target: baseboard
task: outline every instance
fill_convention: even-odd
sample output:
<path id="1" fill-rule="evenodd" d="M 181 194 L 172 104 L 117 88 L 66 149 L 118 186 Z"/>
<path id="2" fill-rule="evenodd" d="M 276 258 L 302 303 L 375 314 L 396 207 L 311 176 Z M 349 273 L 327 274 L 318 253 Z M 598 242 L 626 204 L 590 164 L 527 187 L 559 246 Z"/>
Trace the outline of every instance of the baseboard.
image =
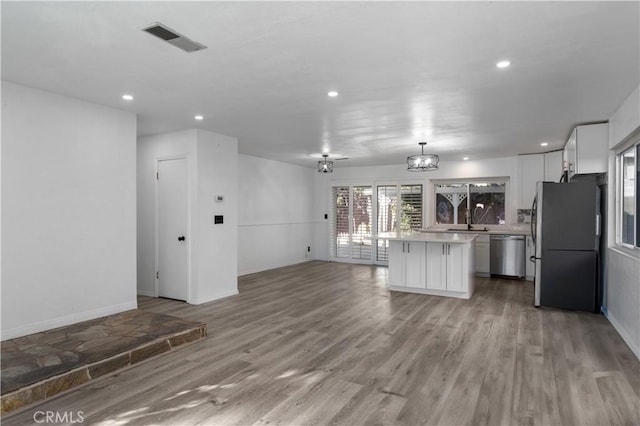
<path id="1" fill-rule="evenodd" d="M 139 295 L 151 297 L 156 297 L 154 292 L 150 291 L 142 290 L 137 290 L 137 295 Z"/>
<path id="2" fill-rule="evenodd" d="M 197 305 L 210 302 L 239 294 L 238 289 L 233 289 L 235 290 L 226 291 L 228 292 L 219 293 L 210 298 L 202 299 L 193 299 L 189 301 L 189 304 Z"/>
<path id="3" fill-rule="evenodd" d="M 631 337 L 624 328 L 611 313 L 607 310 L 603 308 L 603 313 L 624 341 L 634 354 L 640 361 L 640 342 L 634 342 Z"/>
<path id="4" fill-rule="evenodd" d="M 134 301 L 108 306 L 90 311 L 81 312 L 31 324 L 25 325 L 4 330 L 2 330 L 0 340 L 7 340 L 49 330 L 56 328 L 73 324 L 80 322 L 102 317 L 133 309 L 137 309 L 137 303 L 134 299 Z"/>

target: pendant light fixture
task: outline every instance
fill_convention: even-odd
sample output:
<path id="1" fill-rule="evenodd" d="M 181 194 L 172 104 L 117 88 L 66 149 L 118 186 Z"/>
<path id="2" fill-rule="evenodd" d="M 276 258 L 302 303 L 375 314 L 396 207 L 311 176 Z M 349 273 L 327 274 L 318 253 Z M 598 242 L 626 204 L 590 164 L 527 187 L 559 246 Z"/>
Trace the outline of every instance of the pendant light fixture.
<path id="1" fill-rule="evenodd" d="M 439 156 L 434 154 L 424 154 L 424 147 L 426 144 L 426 142 L 418 142 L 421 147 L 421 154 L 417 155 L 407 156 L 407 170 L 410 171 L 422 172 L 425 171 L 434 171 L 439 169 Z"/>
<path id="2" fill-rule="evenodd" d="M 327 160 L 328 156 L 328 154 L 322 154 L 323 160 L 319 161 L 318 162 L 318 172 L 323 173 L 332 173 L 333 171 L 333 161 L 329 161 Z"/>

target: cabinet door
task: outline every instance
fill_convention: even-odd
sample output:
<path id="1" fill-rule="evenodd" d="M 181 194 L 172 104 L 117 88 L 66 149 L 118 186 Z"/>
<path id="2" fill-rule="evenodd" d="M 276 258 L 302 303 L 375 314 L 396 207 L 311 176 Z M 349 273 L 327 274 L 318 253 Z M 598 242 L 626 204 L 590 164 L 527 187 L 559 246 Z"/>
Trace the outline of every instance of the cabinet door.
<path id="1" fill-rule="evenodd" d="M 576 163 L 577 159 L 576 144 L 576 136 L 577 132 L 575 128 L 565 146 L 565 167 L 568 172 L 569 180 L 576 172 Z"/>
<path id="2" fill-rule="evenodd" d="M 544 153 L 544 181 L 554 182 L 558 182 L 562 174 L 562 161 L 563 151 L 555 151 L 555 152 Z"/>
<path id="3" fill-rule="evenodd" d="M 426 260 L 425 255 L 425 243 L 417 242 L 407 242 L 406 251 L 406 286 L 416 288 L 426 288 L 425 273 L 425 264 Z"/>
<path id="4" fill-rule="evenodd" d="M 446 281 L 446 249 L 447 243 L 442 243 L 431 242 L 426 244 L 426 251 L 427 249 L 426 258 L 427 259 L 426 266 L 426 284 L 428 289 L 441 290 L 447 290 Z"/>
<path id="5" fill-rule="evenodd" d="M 530 261 L 530 257 L 534 255 L 534 247 L 532 237 L 526 237 L 525 258 L 525 274 L 527 279 L 533 279 L 535 275 L 535 263 Z"/>
<path id="6" fill-rule="evenodd" d="M 600 124 L 585 125 L 576 127 L 575 146 L 576 163 L 575 173 L 579 174 L 594 173 L 603 173 L 607 171 L 608 165 L 608 123 L 602 123 Z"/>
<path id="7" fill-rule="evenodd" d="M 388 280 L 390 286 L 406 286 L 405 277 L 406 264 L 405 249 L 405 243 L 401 241 L 390 241 L 389 248 Z"/>
<path id="8" fill-rule="evenodd" d="M 544 154 L 532 154 L 530 155 L 522 155 L 518 157 L 519 163 L 519 195 L 518 209 L 530 209 L 536 192 L 536 182 L 544 180 Z"/>
<path id="9" fill-rule="evenodd" d="M 476 242 L 475 247 L 475 272 L 489 274 L 490 272 L 490 244 L 486 243 Z"/>
<path id="10" fill-rule="evenodd" d="M 465 249 L 462 244 L 452 244 L 450 242 L 447 246 L 447 257 L 446 266 L 447 290 L 452 291 L 467 291 L 467 277 L 469 265 L 468 266 L 468 261 L 465 257 Z"/>

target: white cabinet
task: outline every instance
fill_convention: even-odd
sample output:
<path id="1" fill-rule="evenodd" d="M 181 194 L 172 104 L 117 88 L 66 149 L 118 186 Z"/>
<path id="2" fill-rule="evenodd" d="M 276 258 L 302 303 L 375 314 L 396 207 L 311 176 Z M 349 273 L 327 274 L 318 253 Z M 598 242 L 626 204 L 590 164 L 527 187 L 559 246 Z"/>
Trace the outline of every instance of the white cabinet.
<path id="1" fill-rule="evenodd" d="M 433 242 L 426 244 L 427 248 L 427 257 L 426 278 L 427 288 L 434 290 L 447 290 L 447 264 L 446 249 L 447 243 L 437 243 Z"/>
<path id="2" fill-rule="evenodd" d="M 534 255 L 535 249 L 532 237 L 527 235 L 526 239 L 525 256 L 525 276 L 528 281 L 533 281 L 535 276 L 535 263 L 530 261 L 530 257 Z"/>
<path id="3" fill-rule="evenodd" d="M 519 190 L 518 209 L 530 209 L 536 192 L 536 182 L 544 180 L 544 162 L 545 164 L 544 154 L 530 154 L 528 155 L 522 155 L 518 156 L 519 170 Z"/>
<path id="4" fill-rule="evenodd" d="M 489 235 L 480 235 L 476 238 L 475 251 L 475 272 L 477 276 L 490 277 L 490 239 Z"/>
<path id="5" fill-rule="evenodd" d="M 389 241 L 388 279 L 390 284 L 397 287 L 406 287 L 406 268 L 405 243 L 401 241 Z"/>
<path id="6" fill-rule="evenodd" d="M 563 168 L 562 164 L 563 162 L 563 151 L 558 151 L 549 152 L 544 154 L 544 181 L 553 182 L 558 182 L 562 176 Z"/>
<path id="7" fill-rule="evenodd" d="M 388 290 L 399 291 L 469 299 L 473 293 L 475 284 L 474 260 L 475 256 L 475 236 L 471 235 L 446 234 L 432 233 L 410 235 L 411 238 L 389 239 L 389 255 Z"/>
<path id="8" fill-rule="evenodd" d="M 468 274 L 465 273 L 464 265 L 468 263 L 465 258 L 465 254 L 467 253 L 462 245 L 447 243 L 447 290 L 450 291 L 462 292 L 467 290 L 468 284 Z"/>
<path id="9" fill-rule="evenodd" d="M 394 286 L 426 289 L 425 272 L 425 243 L 410 241 L 391 241 L 389 249 L 389 282 Z"/>
<path id="10" fill-rule="evenodd" d="M 602 123 L 589 125 L 577 126 L 573 131 L 565 146 L 564 153 L 564 167 L 568 170 L 569 178 L 575 174 L 602 173 L 607 172 L 608 160 L 608 123 Z"/>
<path id="11" fill-rule="evenodd" d="M 425 243 L 419 242 L 409 241 L 407 242 L 406 263 L 406 286 L 414 288 L 426 288 L 425 271 Z"/>
<path id="12" fill-rule="evenodd" d="M 458 292 L 466 292 L 469 286 L 468 271 L 468 247 L 461 244 L 451 243 L 441 243 L 429 242 L 427 245 L 427 263 L 426 267 L 427 271 L 426 281 L 427 289 L 436 290 L 444 290 Z"/>

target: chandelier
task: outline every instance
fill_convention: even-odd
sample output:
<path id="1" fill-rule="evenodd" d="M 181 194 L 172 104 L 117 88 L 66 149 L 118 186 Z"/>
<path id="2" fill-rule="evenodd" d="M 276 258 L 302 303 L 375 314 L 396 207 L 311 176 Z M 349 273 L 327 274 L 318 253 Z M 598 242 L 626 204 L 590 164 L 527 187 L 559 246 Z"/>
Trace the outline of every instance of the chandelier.
<path id="1" fill-rule="evenodd" d="M 421 155 L 412 155 L 407 157 L 407 170 L 420 172 L 425 171 L 434 171 L 439 169 L 439 159 L 438 155 L 432 154 L 424 154 L 424 147 L 426 144 L 426 142 L 420 142 L 419 144 L 421 147 Z"/>
<path id="2" fill-rule="evenodd" d="M 328 154 L 324 154 L 322 155 L 323 159 L 324 160 L 318 161 L 318 172 L 323 173 L 332 173 L 333 171 L 333 161 L 329 161 L 327 160 L 328 156 Z"/>

